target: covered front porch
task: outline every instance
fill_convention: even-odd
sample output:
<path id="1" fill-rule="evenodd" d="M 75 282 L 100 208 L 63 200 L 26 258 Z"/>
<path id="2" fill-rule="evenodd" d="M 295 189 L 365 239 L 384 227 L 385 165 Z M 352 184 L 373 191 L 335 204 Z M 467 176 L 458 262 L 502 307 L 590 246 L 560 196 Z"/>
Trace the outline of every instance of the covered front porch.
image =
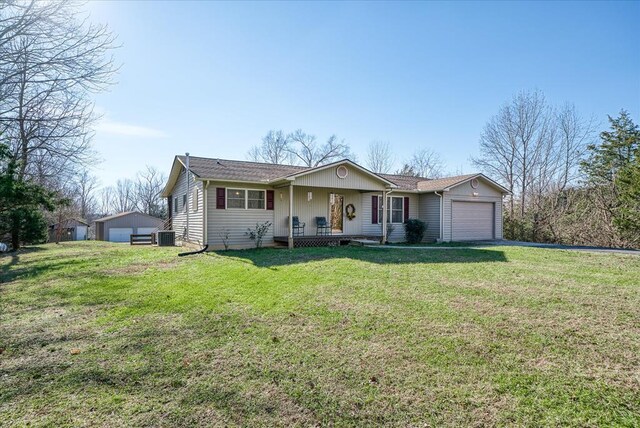
<path id="1" fill-rule="evenodd" d="M 374 193 L 383 196 L 396 185 L 349 161 L 345 160 L 338 163 L 323 166 L 291 175 L 274 184 L 274 242 L 279 243 L 286 243 L 290 248 L 308 246 L 338 245 L 357 239 L 361 239 L 381 241 L 386 229 L 384 221 L 380 224 L 363 221 L 366 210 L 371 211 L 371 207 L 363 205 L 364 195 Z"/>

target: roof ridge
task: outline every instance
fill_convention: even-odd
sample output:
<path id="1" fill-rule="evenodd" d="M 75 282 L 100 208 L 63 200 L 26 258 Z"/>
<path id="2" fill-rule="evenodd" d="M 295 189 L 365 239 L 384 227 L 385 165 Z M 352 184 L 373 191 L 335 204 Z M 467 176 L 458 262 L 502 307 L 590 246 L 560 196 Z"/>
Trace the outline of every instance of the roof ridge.
<path id="1" fill-rule="evenodd" d="M 212 161 L 219 161 L 234 162 L 255 164 L 272 166 L 289 167 L 304 169 L 311 169 L 312 167 L 305 166 L 299 165 L 283 164 L 264 162 L 245 160 L 230 159 L 214 157 L 209 157 L 195 156 L 189 155 L 190 159 L 193 158 L 202 159 Z M 186 158 L 186 155 L 176 155 L 177 157 L 182 158 Z"/>

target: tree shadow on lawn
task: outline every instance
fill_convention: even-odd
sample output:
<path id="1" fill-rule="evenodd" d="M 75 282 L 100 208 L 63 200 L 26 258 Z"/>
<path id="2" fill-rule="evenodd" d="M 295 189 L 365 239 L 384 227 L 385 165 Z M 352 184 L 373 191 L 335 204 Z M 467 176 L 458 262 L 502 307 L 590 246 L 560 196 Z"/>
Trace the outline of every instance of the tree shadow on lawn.
<path id="1" fill-rule="evenodd" d="M 231 258 L 244 261 L 258 267 L 273 268 L 280 266 L 299 264 L 336 259 L 350 259 L 356 261 L 378 264 L 419 264 L 442 263 L 480 263 L 507 262 L 508 260 L 503 251 L 492 249 L 476 249 L 462 248 L 458 250 L 414 250 L 398 249 L 351 247 L 326 247 L 306 248 L 290 250 L 286 249 L 262 249 L 219 251 L 208 253 L 227 258 Z"/>
<path id="2" fill-rule="evenodd" d="M 17 254 L 9 263 L 0 267 L 0 285 L 21 279 L 37 277 L 43 274 L 51 274 L 57 271 L 68 269 L 70 267 L 86 264 L 86 261 L 79 259 L 65 259 L 54 262 L 46 263 L 29 262 L 24 264 L 20 263 L 20 267 L 13 267 L 19 264 L 19 257 Z"/>

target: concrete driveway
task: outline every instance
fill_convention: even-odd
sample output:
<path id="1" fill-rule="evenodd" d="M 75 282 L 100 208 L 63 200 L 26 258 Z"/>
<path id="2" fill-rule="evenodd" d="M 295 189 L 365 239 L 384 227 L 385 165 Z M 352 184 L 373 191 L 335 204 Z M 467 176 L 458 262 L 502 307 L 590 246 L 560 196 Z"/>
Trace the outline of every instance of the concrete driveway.
<path id="1" fill-rule="evenodd" d="M 503 240 L 491 240 L 489 241 L 469 241 L 467 246 L 447 246 L 446 244 L 429 246 L 418 246 L 388 245 L 383 245 L 369 246 L 372 248 L 387 248 L 408 249 L 451 250 L 469 248 L 476 248 L 490 246 L 510 246 L 527 247 L 544 248 L 577 251 L 581 251 L 605 253 L 610 253 L 627 254 L 640 256 L 640 250 L 632 249 L 612 248 L 588 246 L 574 246 L 555 244 L 534 243 L 530 242 Z"/>
<path id="2" fill-rule="evenodd" d="M 575 246 L 555 244 L 536 243 L 519 241 L 501 240 L 493 240 L 491 241 L 482 241 L 470 242 L 469 244 L 473 246 L 480 245 L 492 245 L 513 246 L 528 247 L 545 248 L 593 252 L 614 253 L 627 254 L 640 255 L 640 250 L 633 249 L 613 248 L 589 246 Z"/>

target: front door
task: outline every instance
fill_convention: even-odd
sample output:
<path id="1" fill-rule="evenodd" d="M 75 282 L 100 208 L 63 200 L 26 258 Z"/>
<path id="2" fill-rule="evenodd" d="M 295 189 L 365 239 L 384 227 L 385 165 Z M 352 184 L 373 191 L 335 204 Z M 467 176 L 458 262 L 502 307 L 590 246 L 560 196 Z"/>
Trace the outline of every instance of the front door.
<path id="1" fill-rule="evenodd" d="M 343 233 L 343 209 L 344 195 L 332 194 L 330 196 L 330 204 L 329 208 L 330 216 L 330 225 L 333 233 Z"/>

